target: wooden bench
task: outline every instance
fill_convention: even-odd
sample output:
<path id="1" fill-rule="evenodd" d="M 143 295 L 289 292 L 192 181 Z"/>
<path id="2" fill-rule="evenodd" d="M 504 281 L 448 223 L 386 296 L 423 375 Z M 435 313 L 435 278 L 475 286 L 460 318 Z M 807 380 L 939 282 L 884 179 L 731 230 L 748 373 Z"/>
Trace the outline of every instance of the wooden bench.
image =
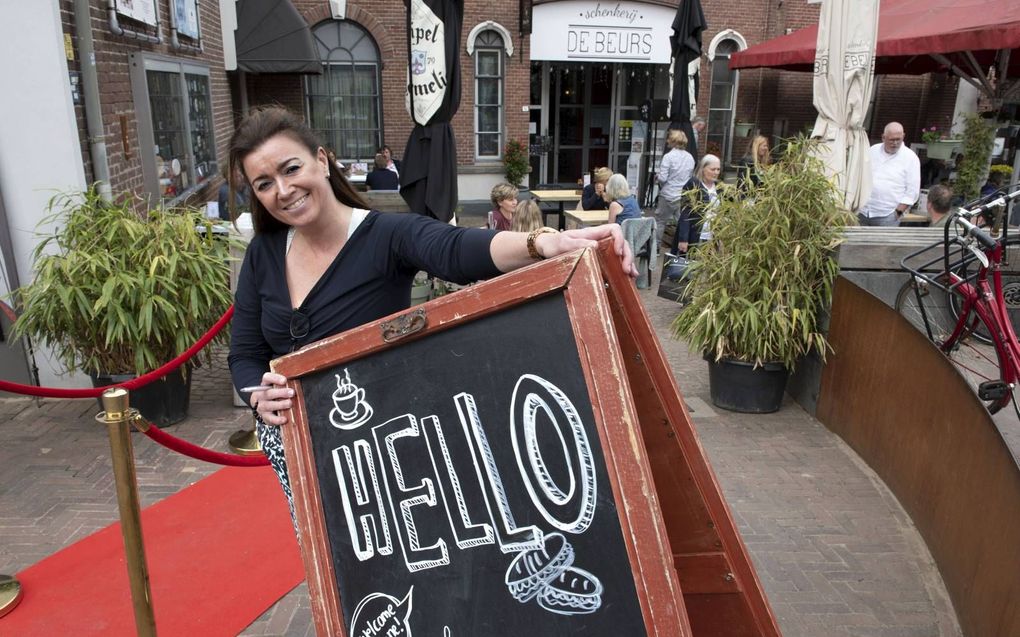
<path id="1" fill-rule="evenodd" d="M 397 190 L 370 190 L 365 192 L 361 193 L 371 209 L 387 212 L 410 212 L 409 207 Z"/>

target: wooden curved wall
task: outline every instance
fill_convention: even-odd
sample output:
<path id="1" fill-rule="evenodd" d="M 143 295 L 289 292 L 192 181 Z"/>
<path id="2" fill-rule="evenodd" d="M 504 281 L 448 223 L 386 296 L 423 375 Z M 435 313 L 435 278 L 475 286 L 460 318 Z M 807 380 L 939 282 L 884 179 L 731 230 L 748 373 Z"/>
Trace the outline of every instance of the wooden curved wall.
<path id="1" fill-rule="evenodd" d="M 971 636 L 1020 635 L 1020 468 L 983 406 L 946 358 L 891 308 L 841 276 L 835 289 L 829 338 L 834 349 L 822 373 L 817 418 L 854 448 L 895 493 L 924 538 L 942 574 L 964 633 Z"/>

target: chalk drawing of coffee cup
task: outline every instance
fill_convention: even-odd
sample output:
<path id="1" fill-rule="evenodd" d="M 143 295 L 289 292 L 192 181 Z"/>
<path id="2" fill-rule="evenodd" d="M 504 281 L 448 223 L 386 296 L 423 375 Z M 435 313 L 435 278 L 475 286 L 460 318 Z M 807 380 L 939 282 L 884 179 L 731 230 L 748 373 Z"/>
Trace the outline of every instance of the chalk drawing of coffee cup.
<path id="1" fill-rule="evenodd" d="M 373 413 L 373 409 L 365 399 L 365 390 L 354 384 L 350 379 L 349 371 L 345 369 L 343 377 L 336 375 L 337 388 L 332 395 L 334 406 L 329 415 L 331 424 L 339 429 L 350 430 L 357 428 L 369 420 Z"/>

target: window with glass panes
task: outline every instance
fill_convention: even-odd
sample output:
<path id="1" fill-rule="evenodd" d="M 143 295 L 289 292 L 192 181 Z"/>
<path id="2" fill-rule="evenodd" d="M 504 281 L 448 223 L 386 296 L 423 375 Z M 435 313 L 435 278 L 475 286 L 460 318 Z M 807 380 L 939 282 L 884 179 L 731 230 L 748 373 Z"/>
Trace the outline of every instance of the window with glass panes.
<path id="1" fill-rule="evenodd" d="M 306 104 L 309 124 L 342 162 L 361 161 L 370 163 L 381 144 L 382 116 L 380 93 L 380 58 L 377 46 L 368 32 L 356 23 L 344 20 L 324 22 L 312 30 L 323 65 L 323 74 L 307 76 L 305 87 Z"/>
<path id="2" fill-rule="evenodd" d="M 477 159 L 498 159 L 502 158 L 503 136 L 503 93 L 504 71 L 504 43 L 500 34 L 492 30 L 485 30 L 478 35 L 475 44 L 475 111 L 476 155 Z"/>
<path id="3" fill-rule="evenodd" d="M 155 195 L 156 199 L 171 202 L 184 198 L 217 173 L 218 167 L 216 157 L 212 118 L 212 108 L 208 68 L 162 58 L 138 55 L 132 71 L 132 84 L 136 109 L 139 114 L 139 134 L 142 148 L 152 148 L 152 154 L 143 157 L 143 175 L 146 191 Z"/>
<path id="4" fill-rule="evenodd" d="M 736 71 L 729 69 L 730 55 L 740 49 L 738 43 L 732 39 L 725 39 L 718 44 L 711 66 L 711 92 L 707 125 L 707 144 L 705 152 L 715 154 L 724 162 L 729 162 L 732 139 L 732 124 L 737 90 Z"/>

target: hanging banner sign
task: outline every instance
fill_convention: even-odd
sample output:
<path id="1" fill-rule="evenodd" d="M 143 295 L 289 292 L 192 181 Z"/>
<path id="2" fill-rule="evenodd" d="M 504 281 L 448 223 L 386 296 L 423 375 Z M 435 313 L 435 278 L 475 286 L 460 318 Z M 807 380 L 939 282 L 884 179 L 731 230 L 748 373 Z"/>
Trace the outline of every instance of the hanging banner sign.
<path id="1" fill-rule="evenodd" d="M 670 60 L 671 47 L 669 41 L 677 8 L 633 2 L 602 2 L 587 0 L 567 0 L 536 5 L 533 10 L 532 32 L 530 38 L 531 60 L 621 62 L 667 64 Z"/>
<path id="2" fill-rule="evenodd" d="M 154 26 L 158 25 L 156 6 L 154 0 L 116 0 L 116 9 L 117 13 L 137 21 Z"/>
<path id="3" fill-rule="evenodd" d="M 446 76 L 445 41 L 445 32 L 443 23 L 423 0 L 412 0 L 411 5 L 410 34 L 409 101 L 413 106 L 413 112 L 409 111 L 416 123 L 426 125 L 441 105 L 445 96 L 448 80 Z"/>

